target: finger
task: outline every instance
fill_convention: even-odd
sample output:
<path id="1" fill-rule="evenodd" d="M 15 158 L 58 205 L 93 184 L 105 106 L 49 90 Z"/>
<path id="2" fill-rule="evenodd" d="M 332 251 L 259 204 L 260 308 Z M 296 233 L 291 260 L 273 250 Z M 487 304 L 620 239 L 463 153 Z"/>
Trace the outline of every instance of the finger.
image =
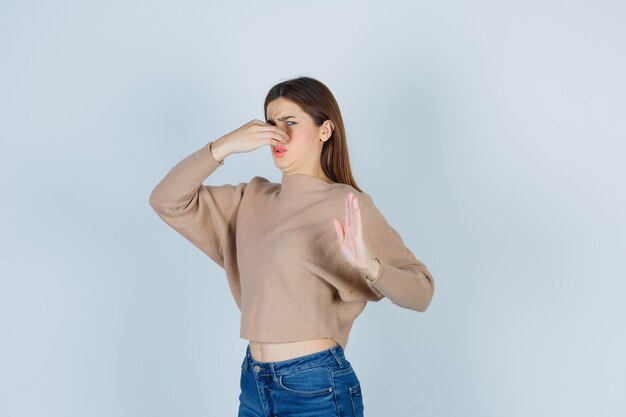
<path id="1" fill-rule="evenodd" d="M 354 209 L 354 196 L 352 192 L 350 192 L 350 206 L 349 208 L 350 216 L 351 232 L 350 230 L 351 236 L 355 236 L 355 228 Z"/>
<path id="2" fill-rule="evenodd" d="M 288 136 L 285 131 L 282 130 L 274 126 L 270 125 L 265 125 L 267 126 L 262 126 L 255 129 L 259 132 L 266 132 L 273 133 L 279 135 L 284 138 L 288 139 Z"/>
<path id="3" fill-rule="evenodd" d="M 343 228 L 339 219 L 334 217 L 333 221 L 335 230 L 340 244 L 343 242 L 345 236 L 344 233 Z"/>
<path id="4" fill-rule="evenodd" d="M 349 204 L 350 198 L 349 193 L 346 197 L 345 201 L 344 210 L 344 227 L 348 229 L 349 231 L 350 225 L 349 213 L 350 209 Z"/>
<path id="5" fill-rule="evenodd" d="M 277 127 L 274 128 L 287 140 L 289 139 L 289 137 L 288 133 L 284 130 Z"/>
<path id="6" fill-rule="evenodd" d="M 355 198 L 355 225 L 356 223 L 355 231 L 356 237 L 360 239 L 362 238 L 362 230 L 361 213 L 360 208 L 358 204 L 358 199 Z"/>
<path id="7" fill-rule="evenodd" d="M 265 139 L 266 142 L 275 146 L 279 144 L 284 144 L 285 142 L 284 138 L 274 131 L 265 131 L 261 132 L 258 132 L 256 135 L 262 139 Z"/>
<path id="8" fill-rule="evenodd" d="M 268 124 L 260 129 L 262 130 L 260 131 L 272 132 L 276 133 L 286 140 L 290 139 L 287 133 L 287 132 L 282 129 L 278 128 L 279 127 L 272 125 Z"/>

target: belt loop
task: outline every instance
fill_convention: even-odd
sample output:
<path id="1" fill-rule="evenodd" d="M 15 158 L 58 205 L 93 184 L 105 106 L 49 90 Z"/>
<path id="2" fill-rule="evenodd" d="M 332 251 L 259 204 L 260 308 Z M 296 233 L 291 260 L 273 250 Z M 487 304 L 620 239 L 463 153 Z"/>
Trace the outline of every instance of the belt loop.
<path id="1" fill-rule="evenodd" d="M 342 355 L 341 356 L 338 352 L 337 346 L 341 346 L 339 345 L 337 345 L 333 347 L 329 350 L 337 362 L 340 368 L 344 367 L 343 366 Z"/>
<path id="2" fill-rule="evenodd" d="M 271 370 L 272 381 L 277 383 L 278 381 L 278 379 L 275 370 L 274 364 L 275 363 L 271 362 L 269 363 L 268 364 L 270 372 Z"/>

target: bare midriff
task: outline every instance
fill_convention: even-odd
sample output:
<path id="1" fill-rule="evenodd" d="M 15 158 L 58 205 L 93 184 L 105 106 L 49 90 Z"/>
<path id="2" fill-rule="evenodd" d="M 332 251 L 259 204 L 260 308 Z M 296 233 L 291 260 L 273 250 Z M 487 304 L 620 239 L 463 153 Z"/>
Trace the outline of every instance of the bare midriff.
<path id="1" fill-rule="evenodd" d="M 322 338 L 320 339 L 313 339 L 304 341 L 290 342 L 269 342 L 249 341 L 251 354 L 254 360 L 261 362 L 271 362 L 282 361 L 326 350 L 338 344 L 333 338 Z"/>

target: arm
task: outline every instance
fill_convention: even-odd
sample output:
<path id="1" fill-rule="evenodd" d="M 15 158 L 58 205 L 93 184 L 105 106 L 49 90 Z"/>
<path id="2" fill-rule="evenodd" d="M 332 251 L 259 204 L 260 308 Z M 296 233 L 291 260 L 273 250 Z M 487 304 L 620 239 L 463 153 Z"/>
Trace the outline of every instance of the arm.
<path id="1" fill-rule="evenodd" d="M 236 217 L 247 183 L 240 183 L 236 185 L 227 184 L 218 186 L 203 185 L 203 181 L 224 163 L 223 159 L 226 155 L 217 142 L 211 142 L 179 161 L 154 188 L 149 199 L 149 203 L 161 219 L 200 249 L 223 268 L 225 264 L 225 253 L 232 253 L 234 246 L 234 228 Z"/>
<path id="2" fill-rule="evenodd" d="M 368 272 L 363 272 L 362 277 L 367 280 L 369 287 L 382 298 L 384 296 L 388 297 L 393 303 L 402 307 L 422 312 L 426 310 L 432 299 L 434 291 L 434 279 L 425 264 L 416 258 L 411 250 L 407 248 L 398 232 L 388 223 L 371 198 L 367 193 L 362 193 L 359 198 L 362 216 L 364 240 L 372 257 L 372 262 Z"/>

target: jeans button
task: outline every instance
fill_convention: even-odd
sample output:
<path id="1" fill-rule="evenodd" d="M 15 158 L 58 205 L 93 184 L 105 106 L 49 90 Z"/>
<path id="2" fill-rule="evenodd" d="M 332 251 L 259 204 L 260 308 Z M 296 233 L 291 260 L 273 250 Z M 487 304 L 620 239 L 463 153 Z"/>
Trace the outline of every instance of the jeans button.
<path id="1" fill-rule="evenodd" d="M 256 365 L 254 367 L 254 372 L 258 373 L 260 370 L 261 369 L 260 366 Z"/>

